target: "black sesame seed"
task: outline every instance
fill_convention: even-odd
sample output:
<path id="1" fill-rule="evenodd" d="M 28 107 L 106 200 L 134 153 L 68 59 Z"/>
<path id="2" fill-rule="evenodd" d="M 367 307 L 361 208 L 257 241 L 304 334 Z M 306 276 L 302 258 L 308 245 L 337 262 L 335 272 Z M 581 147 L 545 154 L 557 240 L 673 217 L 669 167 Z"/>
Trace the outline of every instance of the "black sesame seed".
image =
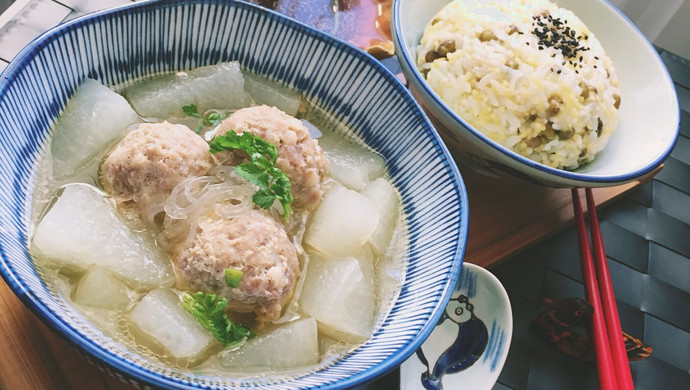
<path id="1" fill-rule="evenodd" d="M 549 14 L 545 16 L 541 15 L 533 16 L 532 26 L 534 27 L 531 33 L 538 38 L 538 47 L 540 51 L 546 48 L 553 48 L 560 51 L 566 59 L 569 58 L 574 59 L 580 57 L 580 63 L 583 59 L 582 56 L 578 56 L 579 52 L 590 50 L 586 47 L 580 46 L 580 41 L 583 35 L 578 35 L 574 29 L 567 25 L 567 20 L 562 20 Z M 576 65 L 571 62 L 571 65 Z"/>

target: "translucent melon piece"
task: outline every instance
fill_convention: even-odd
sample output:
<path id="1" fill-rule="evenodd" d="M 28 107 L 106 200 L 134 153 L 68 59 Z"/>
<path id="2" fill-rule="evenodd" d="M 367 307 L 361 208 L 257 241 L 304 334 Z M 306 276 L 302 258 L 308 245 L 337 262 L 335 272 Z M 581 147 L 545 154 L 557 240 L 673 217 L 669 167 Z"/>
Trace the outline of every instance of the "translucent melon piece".
<path id="1" fill-rule="evenodd" d="M 124 93 L 134 108 L 142 117 L 164 119 L 171 116 L 184 116 L 183 105 L 195 104 L 201 114 L 210 109 L 236 109 L 248 106 L 251 100 L 245 91 L 245 82 L 238 62 L 230 62 L 210 66 L 202 67 L 189 71 L 166 75 L 135 83 L 125 89 Z"/>
<path id="2" fill-rule="evenodd" d="M 301 93 L 283 86 L 264 77 L 251 73 L 245 73 L 245 89 L 249 95 L 253 98 L 256 103 L 275 107 L 292 116 L 297 116 L 302 100 Z"/>
<path id="3" fill-rule="evenodd" d="M 77 303 L 88 306 L 105 308 L 110 309 L 124 309 L 129 305 L 130 299 L 128 291 L 126 286 L 107 271 L 99 267 L 95 267 L 82 276 L 76 288 L 73 299 Z"/>
<path id="4" fill-rule="evenodd" d="M 358 259 L 362 273 L 365 275 L 372 275 L 372 281 L 375 273 L 374 264 L 375 260 L 375 256 L 370 246 L 366 244 L 361 250 L 359 254 L 356 258 Z"/>
<path id="5" fill-rule="evenodd" d="M 352 350 L 352 345 L 329 337 L 324 335 L 323 334 L 320 338 L 321 361 L 328 361 L 332 359 L 336 359 L 348 353 Z"/>
<path id="6" fill-rule="evenodd" d="M 133 231 L 118 218 L 114 204 L 104 193 L 92 186 L 85 184 L 70 184 L 65 187 L 57 200 L 41 220 L 36 227 L 32 243 L 32 250 L 60 266 L 82 270 L 98 265 L 118 275 L 120 279 L 131 287 L 151 289 L 160 286 L 171 286 L 174 282 L 174 274 L 168 257 L 155 244 L 153 238 Z"/>
<path id="7" fill-rule="evenodd" d="M 369 239 L 376 254 L 383 255 L 386 251 L 390 244 L 391 238 L 400 214 L 400 201 L 396 190 L 385 178 L 378 178 L 370 183 L 362 190 L 362 194 L 371 200 L 374 205 L 379 209 L 380 218 L 377 228 Z"/>
<path id="8" fill-rule="evenodd" d="M 129 319 L 143 334 L 156 344 L 162 347 L 176 358 L 194 360 L 216 342 L 212 334 L 201 326 L 180 304 L 179 296 L 169 289 L 158 289 L 151 292 L 135 305 L 129 315 Z"/>
<path id="9" fill-rule="evenodd" d="M 368 198 L 355 191 L 336 185 L 327 192 L 318 207 L 313 214 L 305 232 L 305 243 L 327 255 L 340 257 L 357 255 L 363 245 L 370 237 L 379 223 L 379 210 Z"/>
<path id="10" fill-rule="evenodd" d="M 379 303 L 379 312 L 386 312 L 399 292 L 405 278 L 405 265 L 408 242 L 406 233 L 403 227 L 404 221 L 398 220 L 393 233 L 390 244 L 384 256 L 380 257 L 376 265 L 376 273 L 375 284 L 377 287 L 376 292 Z"/>
<path id="11" fill-rule="evenodd" d="M 325 135 L 319 139 L 319 144 L 323 149 L 329 160 L 329 172 L 332 177 L 340 183 L 349 188 L 358 191 L 364 188 L 367 183 L 383 175 L 385 171 L 385 162 L 383 157 L 361 146 L 351 144 L 333 135 Z"/>
<path id="12" fill-rule="evenodd" d="M 272 331 L 250 340 L 238 350 L 222 352 L 220 356 L 221 364 L 228 369 L 235 368 L 263 368 L 274 370 L 306 366 L 318 363 L 319 357 L 319 350 L 316 320 L 311 317 L 291 322 Z"/>
<path id="13" fill-rule="evenodd" d="M 55 131 L 51 141 L 51 151 L 53 158 L 53 173 L 58 180 L 70 175 L 80 168 L 84 167 L 89 160 L 101 152 L 109 145 L 117 140 L 129 126 L 138 121 L 138 116 L 124 98 L 99 82 L 91 79 L 85 79 L 68 102 L 55 125 Z"/>
<path id="14" fill-rule="evenodd" d="M 355 343 L 362 342 L 372 334 L 375 323 L 375 307 L 376 303 L 372 272 L 363 272 L 364 266 L 354 257 L 333 258 L 327 259 L 317 256 L 313 256 L 309 263 L 302 292 L 300 298 L 300 304 L 303 312 L 317 320 L 320 330 L 331 337 Z"/>

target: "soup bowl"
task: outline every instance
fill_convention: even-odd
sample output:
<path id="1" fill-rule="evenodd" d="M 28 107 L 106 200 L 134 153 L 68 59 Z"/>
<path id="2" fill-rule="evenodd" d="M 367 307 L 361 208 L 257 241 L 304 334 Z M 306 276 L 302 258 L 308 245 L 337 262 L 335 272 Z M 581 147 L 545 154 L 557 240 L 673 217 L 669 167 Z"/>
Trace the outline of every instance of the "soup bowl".
<path id="1" fill-rule="evenodd" d="M 468 211 L 466 190 L 455 164 L 429 120 L 397 78 L 364 52 L 343 42 L 263 8 L 237 1 L 179 1 L 144 2 L 89 15 L 52 29 L 31 43 L 10 63 L 0 78 L 0 206 L 0 273 L 12 290 L 43 322 L 102 368 L 143 385 L 166 388 L 262 388 L 269 389 L 346 388 L 367 382 L 395 368 L 414 352 L 431 332 L 449 300 L 460 271 L 467 235 Z M 349 133 L 385 157 L 389 179 L 401 195 L 406 244 L 400 260 L 404 265 L 403 283 L 387 314 L 379 320 L 371 337 L 351 352 L 334 361 L 325 361 L 308 369 L 243 377 L 204 376 L 189 369 L 175 368 L 129 349 L 98 329 L 54 291 L 48 288 L 28 251 L 32 230 L 31 215 L 38 161 L 49 146 L 54 123 L 77 86 L 88 76 L 110 86 L 158 74 L 168 73 L 226 61 L 238 61 L 242 67 L 299 91 L 337 120 L 347 123 Z"/>
<path id="2" fill-rule="evenodd" d="M 670 153 L 677 138 L 679 125 L 679 107 L 672 80 L 654 48 L 630 20 L 606 0 L 558 1 L 560 6 L 573 11 L 596 36 L 613 63 L 619 80 L 620 96 L 619 122 L 607 145 L 592 161 L 573 170 L 557 169 L 529 159 L 496 142 L 451 109 L 427 83 L 417 67 L 417 49 L 426 26 L 442 8 L 448 4 L 450 0 L 395 0 L 392 13 L 392 29 L 397 56 L 412 93 L 429 115 L 451 151 L 462 163 L 490 176 L 511 176 L 530 182 L 553 187 L 606 187 L 641 179 L 655 171 Z"/>

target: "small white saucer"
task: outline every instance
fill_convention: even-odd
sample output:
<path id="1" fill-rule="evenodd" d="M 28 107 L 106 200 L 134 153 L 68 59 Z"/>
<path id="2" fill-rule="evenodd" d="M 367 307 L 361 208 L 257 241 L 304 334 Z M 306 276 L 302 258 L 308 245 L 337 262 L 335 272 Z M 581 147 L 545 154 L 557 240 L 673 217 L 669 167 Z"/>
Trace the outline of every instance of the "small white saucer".
<path id="1" fill-rule="evenodd" d="M 400 380 L 401 390 L 434 389 L 471 389 L 476 390 L 491 389 L 495 383 L 505 362 L 512 337 L 512 313 L 508 295 L 499 280 L 487 270 L 474 264 L 464 263 L 456 286 L 445 312 L 434 330 L 417 352 L 400 366 Z"/>

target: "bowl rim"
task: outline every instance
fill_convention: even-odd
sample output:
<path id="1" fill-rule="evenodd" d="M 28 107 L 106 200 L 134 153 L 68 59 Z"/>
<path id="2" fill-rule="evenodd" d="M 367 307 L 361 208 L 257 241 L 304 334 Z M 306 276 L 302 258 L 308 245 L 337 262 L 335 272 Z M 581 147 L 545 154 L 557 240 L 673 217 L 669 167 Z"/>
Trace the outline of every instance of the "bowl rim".
<path id="1" fill-rule="evenodd" d="M 415 351 L 430 334 L 449 300 L 460 273 L 463 262 L 468 233 L 469 208 L 466 187 L 461 175 L 449 151 L 426 114 L 399 79 L 381 63 L 360 49 L 349 43 L 272 10 L 250 3 L 238 0 L 145 0 L 83 15 L 51 28 L 34 39 L 21 50 L 0 74 L 0 94 L 4 93 L 10 79 L 28 63 L 39 50 L 56 38 L 62 36 L 70 29 L 93 23 L 101 19 L 141 9 L 161 7 L 175 7 L 187 4 L 225 4 L 229 6 L 248 8 L 266 17 L 270 17 L 279 23 L 294 26 L 298 32 L 318 39 L 373 67 L 390 86 L 400 92 L 403 100 L 412 104 L 418 108 L 418 115 L 436 150 L 442 155 L 452 179 L 459 203 L 459 215 L 458 242 L 451 263 L 448 282 L 440 292 L 440 298 L 426 323 L 409 343 L 393 352 L 389 358 L 356 374 L 341 380 L 316 387 L 323 388 L 346 388 L 373 380 L 393 370 Z M 42 305 L 41 298 L 28 287 L 13 265 L 6 261 L 7 252 L 0 247 L 0 275 L 15 294 L 42 322 L 59 335 L 90 361 L 94 359 L 111 374 L 110 369 L 155 387 L 162 386 L 173 388 L 198 389 L 194 382 L 172 378 L 160 372 L 153 371 L 127 360 L 114 355 L 61 319 L 48 306 Z M 297 379 L 319 371 L 310 370 L 300 374 Z M 328 369 L 329 365 L 320 369 Z"/>
<path id="2" fill-rule="evenodd" d="M 431 103 L 464 127 L 472 137 L 480 140 L 487 146 L 521 164 L 538 171 L 543 174 L 552 175 L 558 178 L 576 182 L 583 186 L 599 186 L 623 184 L 640 178 L 652 172 L 666 160 L 672 151 L 679 137 L 680 117 L 679 103 L 672 79 L 657 51 L 636 25 L 621 11 L 608 0 L 597 0 L 614 11 L 633 28 L 637 35 L 641 38 L 645 49 L 653 55 L 654 60 L 660 64 L 663 72 L 662 76 L 668 85 L 675 102 L 673 106 L 673 123 L 675 123 L 675 133 L 672 140 L 661 154 L 646 166 L 624 174 L 612 175 L 594 175 L 558 169 L 537 162 L 521 155 L 497 143 L 469 124 L 452 110 L 436 93 L 426 82 L 417 68 L 416 63 L 405 44 L 403 31 L 400 24 L 402 0 L 395 0 L 393 4 L 391 26 L 396 54 L 403 68 L 407 67 L 414 77 L 414 82 L 420 86 L 427 97 L 431 99 Z M 530 172 L 526 174 L 533 176 Z"/>

